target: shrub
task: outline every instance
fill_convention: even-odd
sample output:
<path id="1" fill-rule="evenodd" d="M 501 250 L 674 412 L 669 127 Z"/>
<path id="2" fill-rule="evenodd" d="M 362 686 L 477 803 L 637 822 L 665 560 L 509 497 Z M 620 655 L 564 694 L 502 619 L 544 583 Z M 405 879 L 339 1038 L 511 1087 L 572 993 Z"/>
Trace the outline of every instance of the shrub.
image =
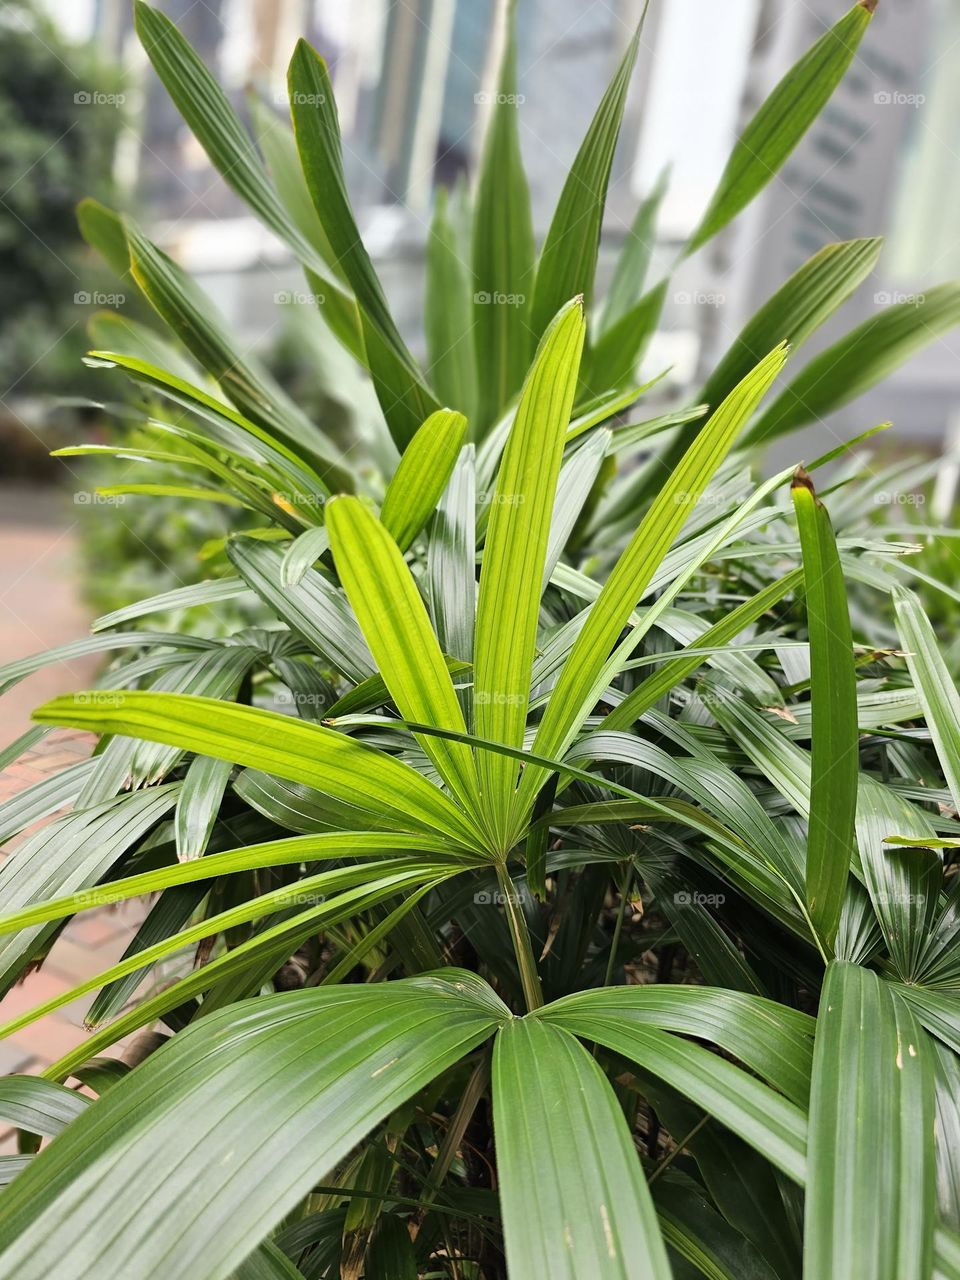
<path id="1" fill-rule="evenodd" d="M 858 524 L 837 537 L 811 477 L 850 446 L 757 483 L 756 445 L 853 396 L 960 312 L 957 285 L 929 289 L 924 308 L 889 309 L 769 395 L 789 356 L 873 268 L 878 241 L 829 245 L 780 288 L 736 340 L 689 408 L 645 420 L 633 375 L 666 289 L 643 290 L 640 234 L 628 242 L 614 291 L 599 308 L 591 295 L 605 191 L 636 40 L 597 110 L 536 260 L 517 139 L 514 56 L 510 41 L 472 205 L 438 206 L 430 241 L 426 370 L 404 344 L 358 234 L 344 186 L 335 108 L 325 65 L 301 43 L 290 67 L 294 133 L 271 134 L 272 179 L 214 82 L 168 22 L 141 3 L 137 23 L 153 63 L 214 164 L 301 259 L 330 329 L 370 372 L 389 432 L 369 452 L 386 462 L 382 487 L 359 452 L 345 457 L 260 368 L 242 358 L 196 288 L 138 229 L 95 204 L 83 209 L 86 235 L 137 282 L 187 353 L 175 373 L 130 350 L 94 355 L 164 402 L 130 452 L 162 476 L 136 490 L 224 502 L 257 516 L 256 528 L 226 543 L 233 575 L 149 600 L 100 622 L 92 639 L 4 668 L 7 683 L 57 655 L 121 651 L 97 688 L 47 703 L 36 719 L 101 734 L 97 756 L 1 811 L 10 830 L 70 798 L 74 808 L 32 837 L 3 869 L 3 981 L 8 987 L 49 950 L 60 922 L 96 904 L 159 895 L 122 961 L 97 977 L 5 1024 L 4 1033 L 94 990 L 90 1038 L 35 1079 L 10 1077 L 0 1090 L 0 1115 L 52 1144 L 25 1162 L 0 1201 L 0 1275 L 491 1277 L 911 1277 L 960 1275 L 957 1083 L 960 1017 L 954 858 L 960 785 L 959 702 L 929 623 L 897 566 L 904 546 Z M 874 8 L 860 3 L 806 55 L 747 126 L 687 253 L 707 243 L 776 172 L 844 72 Z M 204 607 L 253 594 L 270 622 L 221 637 L 127 629 L 160 609 Z M 134 1068 L 99 1055 L 126 1035 L 158 1025 L 162 1045 Z"/>
<path id="2" fill-rule="evenodd" d="M 108 272 L 81 268 L 82 245 L 72 211 L 80 194 L 91 189 L 110 199 L 110 160 L 123 117 L 123 89 L 115 71 L 95 57 L 90 49 L 68 43 L 33 0 L 7 0 L 0 12 L 0 194 L 0 273 L 4 282 L 4 308 L 0 323 L 0 439 L 6 479 L 49 477 L 54 468 L 46 452 L 53 434 L 67 427 L 63 407 L 56 416 L 33 400 L 38 394 L 76 389 L 76 367 L 84 351 L 83 322 L 98 299 L 116 295 Z M 75 414 L 69 428 L 76 429 Z"/>

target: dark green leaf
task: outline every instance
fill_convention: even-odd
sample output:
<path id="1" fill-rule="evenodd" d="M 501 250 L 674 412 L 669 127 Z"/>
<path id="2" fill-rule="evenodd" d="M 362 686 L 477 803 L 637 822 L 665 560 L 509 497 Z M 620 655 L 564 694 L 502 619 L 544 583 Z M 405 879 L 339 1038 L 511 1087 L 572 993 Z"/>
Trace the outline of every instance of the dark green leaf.
<path id="1" fill-rule="evenodd" d="M 765 443 L 812 421 L 819 420 L 863 393 L 890 374 L 919 349 L 938 338 L 960 323 L 960 284 L 950 283 L 936 286 L 910 300 L 890 306 L 859 326 L 808 363 L 749 430 L 745 444 Z"/>
<path id="2" fill-rule="evenodd" d="M 473 315 L 471 265 L 464 261 L 458 236 L 449 212 L 446 188 L 440 187 L 436 191 L 434 213 L 427 242 L 426 261 L 425 323 L 429 376 L 440 400 L 464 413 L 473 426 L 478 390 L 472 329 Z"/>
<path id="3" fill-rule="evenodd" d="M 361 311 L 364 347 L 383 411 L 397 446 L 402 452 L 418 427 L 439 406 L 395 325 L 378 277 L 361 238 L 349 200 L 343 169 L 341 140 L 333 89 L 325 63 L 303 39 L 299 41 L 291 62 L 288 79 L 294 133 L 308 189 L 334 255 L 354 291 Z"/>
<path id="4" fill-rule="evenodd" d="M 564 1030 L 530 1018 L 506 1023 L 495 1042 L 493 1069 L 494 1128 L 506 1252 L 511 1280 L 584 1280 L 669 1280 L 670 1272 L 650 1196 L 630 1134 L 612 1088 L 585 1049 Z"/>
<path id="5" fill-rule="evenodd" d="M 730 222 L 772 179 L 824 107 L 849 66 L 870 21 L 877 0 L 859 0 L 854 6 L 804 54 L 769 95 L 742 133 L 733 151 L 703 219 L 689 241 L 686 252 L 691 254 Z"/>
<path id="6" fill-rule="evenodd" d="M 515 22 L 516 0 L 508 0 L 503 58 L 478 171 L 474 207 L 472 252 L 473 322 L 479 401 L 474 438 L 482 439 L 520 387 L 534 349 L 530 312 L 534 266 L 534 240 L 529 191 L 519 144 Z"/>
<path id="7" fill-rule="evenodd" d="M 811 1101 L 805 1232 L 805 1276 L 851 1276 L 861 1280 L 919 1280 L 930 1275 L 935 1221 L 935 1175 L 933 1146 L 930 1139 L 934 1121 L 934 1079 L 930 1043 L 910 1011 L 875 974 L 855 965 L 836 960 L 828 968 L 818 1019 Z"/>
<path id="8" fill-rule="evenodd" d="M 23 1280 L 74 1280 L 79 1276 L 159 1275 L 174 1272 L 224 1280 L 324 1173 L 332 1169 L 373 1125 L 490 1035 L 507 1011 L 474 976 L 450 970 L 440 975 L 377 987 L 332 987 L 286 993 L 213 1013 L 176 1037 L 96 1101 L 0 1198 L 0 1271 Z M 175 1236 L 170 1231 L 171 1213 L 179 1217 Z M 78 1212 L 89 1229 L 77 1230 Z M 97 1229 L 106 1214 L 110 1230 Z"/>
<path id="9" fill-rule="evenodd" d="M 590 350 L 583 382 L 592 390 L 599 391 L 603 388 L 623 386 L 633 380 L 646 348 L 660 320 L 668 284 L 665 280 L 645 294 L 618 320 L 607 329 Z"/>
<path id="10" fill-rule="evenodd" d="M 710 376 L 699 397 L 709 404 L 718 404 L 753 366 L 761 355 L 779 341 L 788 341 L 795 350 L 838 308 L 844 303 L 875 267 L 883 242 L 878 237 L 825 245 L 782 285 L 749 321 Z"/>
<path id="11" fill-rule="evenodd" d="M 830 519 L 805 471 L 799 470 L 791 487 L 803 557 L 811 672 L 812 740 L 810 803 L 806 864 L 806 900 L 811 920 L 826 949 L 833 947 L 840 918 L 854 841 L 859 766 L 856 676 L 845 584 Z"/>
<path id="12" fill-rule="evenodd" d="M 597 109 L 568 174 L 542 248 L 537 269 L 530 321 L 535 336 L 539 339 L 558 310 L 571 298 L 581 296 L 587 309 L 591 306 L 595 271 L 608 183 L 631 76 L 636 59 L 642 27 L 641 21 Z M 598 377 L 594 381 L 598 390 L 607 390 L 614 382 L 601 382 Z"/>

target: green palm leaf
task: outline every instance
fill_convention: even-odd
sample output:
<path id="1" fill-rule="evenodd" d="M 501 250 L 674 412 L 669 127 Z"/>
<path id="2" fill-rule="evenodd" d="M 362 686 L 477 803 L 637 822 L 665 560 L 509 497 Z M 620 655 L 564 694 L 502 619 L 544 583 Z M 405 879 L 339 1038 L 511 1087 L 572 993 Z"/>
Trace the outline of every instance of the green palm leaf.
<path id="1" fill-rule="evenodd" d="M 941 654 L 933 627 L 914 593 L 899 588 L 895 595 L 897 624 L 913 683 L 923 706 L 925 719 L 932 738 L 943 773 L 951 792 L 955 806 L 960 807 L 960 695 Z"/>
<path id="2" fill-rule="evenodd" d="M 35 1160 L 0 1203 L 0 1271 L 27 1279 L 63 1280 L 89 1274 L 225 1279 L 307 1191 L 373 1127 L 420 1088 L 490 1035 L 507 1011 L 472 975 L 446 971 L 443 975 L 376 987 L 340 987 L 287 993 L 211 1014 L 141 1065 L 83 1113 L 57 1143 Z M 109 1215 L 110 1231 L 94 1230 L 100 1207 Z M 178 1212 L 180 1221 L 175 1242 L 169 1232 L 169 1214 Z M 78 1211 L 92 1229 L 77 1231 Z"/>
<path id="3" fill-rule="evenodd" d="M 355 498 L 338 498 L 328 506 L 327 523 L 335 559 L 343 583 L 391 695 L 402 715 L 461 733 L 466 731 L 461 708 L 424 604 L 397 545 L 386 528 Z M 472 753 L 466 745 L 434 738 L 422 740 L 422 745 L 461 804 L 481 820 L 479 778 Z"/>
<path id="4" fill-rule="evenodd" d="M 476 412 L 478 383 L 472 327 L 473 309 L 471 269 L 463 250 L 455 221 L 457 209 L 451 211 L 445 187 L 436 191 L 434 212 L 427 243 L 426 264 L 425 334 L 427 343 L 429 376 L 441 401 L 459 409 L 473 423 Z"/>
<path id="5" fill-rule="evenodd" d="M 871 971 L 839 961 L 828 967 L 818 1020 L 810 1116 L 808 1187 L 805 1236 L 805 1275 L 857 1276 L 867 1280 L 917 1280 L 930 1275 L 935 1219 L 933 1144 L 922 1136 L 932 1133 L 934 1105 L 933 1069 L 928 1040 L 908 1008 Z"/>
<path id="6" fill-rule="evenodd" d="M 787 350 L 779 346 L 766 357 L 717 410 L 662 488 L 606 582 L 568 656 L 537 733 L 533 749 L 540 754 L 558 756 L 566 749 L 602 690 L 601 682 L 608 656 L 651 577 L 685 521 L 693 505 L 728 452 L 747 419 L 784 364 Z M 527 769 L 521 782 L 519 811 L 528 811 L 544 775 L 539 770 Z"/>
<path id="7" fill-rule="evenodd" d="M 810 361 L 751 427 L 745 439 L 746 444 L 766 443 L 809 422 L 822 419 L 863 393 L 897 368 L 914 353 L 960 324 L 960 285 L 954 282 L 937 286 L 910 300 L 890 306 L 860 325 Z"/>
<path id="8" fill-rule="evenodd" d="M 360 309 L 365 353 L 380 402 L 397 447 L 402 452 L 419 426 L 439 406 L 396 327 L 376 271 L 359 234 L 346 187 L 342 158 L 342 149 L 334 95 L 326 64 L 304 40 L 299 41 L 291 62 L 288 79 L 294 133 L 306 182 L 331 249 L 356 295 Z"/>
<path id="9" fill-rule="evenodd" d="M 401 830 L 424 834 L 441 832 L 457 843 L 471 847 L 477 838 L 473 828 L 453 802 L 408 765 L 356 739 L 315 724 L 294 721 L 279 714 L 197 697 L 143 692 L 93 693 L 61 697 L 46 704 L 34 714 L 39 721 L 126 735 L 143 740 L 165 743 L 266 771 L 325 790 L 338 799 L 362 808 L 377 807 Z"/>
<path id="10" fill-rule="evenodd" d="M 552 510 L 585 331 L 582 304 L 574 299 L 558 315 L 544 337 L 522 393 L 493 494 L 477 603 L 475 649 L 475 724 L 478 735 L 514 746 L 522 744 L 536 641 L 538 615 Z M 480 779 L 497 836 L 507 838 L 507 815 L 517 772 L 506 757 L 480 758 Z M 509 627 L 503 625 L 506 610 L 513 621 Z"/>
<path id="11" fill-rule="evenodd" d="M 643 23 L 641 21 L 599 106 L 570 169 L 540 253 L 532 302 L 530 322 L 535 335 L 540 336 L 563 304 L 571 297 L 581 295 L 588 308 L 591 304 L 601 228 L 608 184 L 631 76 L 636 59 Z M 603 382 L 604 390 L 614 384 Z"/>
<path id="12" fill-rule="evenodd" d="M 840 307 L 875 268 L 883 243 L 880 238 L 866 238 L 825 245 L 782 285 L 748 322 L 710 376 L 698 398 L 710 404 L 718 404 L 750 370 L 761 355 L 777 342 L 787 340 L 795 350 Z"/>
<path id="13" fill-rule="evenodd" d="M 587 1051 L 566 1030 L 528 1018 L 506 1024 L 496 1039 L 493 1066 L 494 1121 L 507 1262 L 511 1280 L 537 1280 L 546 1275 L 557 1280 L 576 1280 L 587 1275 L 602 1280 L 667 1280 L 671 1274 L 652 1203 L 634 1146 L 613 1090 Z"/>
<path id="14" fill-rule="evenodd" d="M 458 457 L 466 433 L 467 421 L 463 414 L 444 408 L 431 415 L 412 438 L 387 489 L 381 511 L 381 521 L 393 537 L 401 551 L 406 550 L 428 521 L 445 489 Z"/>
<path id="15" fill-rule="evenodd" d="M 516 0 L 498 0 L 505 13 L 506 30 L 503 57 L 478 170 L 474 207 L 471 262 L 473 290 L 473 329 L 479 397 L 475 438 L 484 437 L 522 383 L 534 348 L 529 318 L 534 272 L 534 238 L 529 190 L 520 152 L 518 121 L 515 18 Z"/>
<path id="16" fill-rule="evenodd" d="M 804 54 L 769 95 L 742 133 L 730 157 L 709 206 L 686 248 L 686 254 L 693 253 L 732 220 L 772 179 L 824 107 L 849 66 L 870 22 L 878 0 L 859 0 L 856 4 Z"/>
<path id="17" fill-rule="evenodd" d="M 851 632 L 843 574 L 830 520 L 806 472 L 799 470 L 794 478 L 792 493 L 802 547 L 811 668 L 812 742 L 809 823 L 806 864 L 806 900 L 811 919 L 827 948 L 833 947 L 841 913 L 854 840 L 859 766 L 856 685 Z"/>
<path id="18" fill-rule="evenodd" d="M 594 1040 L 662 1079 L 731 1129 L 795 1181 L 803 1179 L 807 1120 L 803 1110 L 733 1064 L 666 1031 L 608 1016 L 601 1005 L 595 1012 L 588 1004 L 574 1011 L 560 1007 L 555 1016 L 551 1006 L 546 1006 L 539 1016 L 588 1040 Z"/>

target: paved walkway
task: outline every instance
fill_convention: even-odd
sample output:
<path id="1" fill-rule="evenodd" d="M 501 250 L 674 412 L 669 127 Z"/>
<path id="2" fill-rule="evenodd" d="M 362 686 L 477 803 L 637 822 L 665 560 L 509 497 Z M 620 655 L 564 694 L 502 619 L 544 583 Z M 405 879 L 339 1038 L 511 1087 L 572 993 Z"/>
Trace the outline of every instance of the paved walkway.
<path id="1" fill-rule="evenodd" d="M 0 999 L 0 1024 L 98 974 L 118 961 L 146 911 L 144 903 L 137 901 L 80 913 L 60 933 L 42 965 Z M 82 1042 L 88 1034 L 82 1020 L 96 993 L 92 993 L 42 1018 L 0 1042 L 0 1075 L 15 1073 L 35 1074 Z M 0 775 L 0 804 L 31 785 L 88 756 L 95 738 L 77 731 L 57 730 Z M 16 1150 L 11 1131 L 0 1133 L 0 1155 Z M 3 855 L 10 856 L 30 832 L 26 832 L 7 844 Z M 114 1047 L 106 1056 L 116 1056 L 120 1051 Z"/>
<path id="2" fill-rule="evenodd" d="M 0 491 L 0 664 L 83 637 L 88 631 L 88 616 L 75 595 L 75 541 L 70 500 L 48 490 L 4 489 Z M 144 905 L 138 902 L 82 913 L 63 929 L 43 964 L 0 1000 L 0 1022 L 4 1022 L 115 964 L 144 914 Z M 38 1072 L 84 1040 L 83 1017 L 93 995 L 75 1002 L 0 1041 L 0 1074 Z M 37 704 L 64 691 L 86 687 L 97 668 L 97 657 L 46 667 L 3 695 L 0 705 L 0 749 L 30 727 L 30 713 Z M 58 729 L 0 775 L 0 805 L 23 789 L 89 755 L 94 741 L 93 735 Z M 0 1134 L 0 1154 L 15 1150 L 10 1132 Z M 24 836 L 10 841 L 0 856 L 13 854 Z"/>
<path id="3" fill-rule="evenodd" d="M 0 488 L 0 665 L 81 638 L 88 633 L 89 618 L 76 593 L 75 511 L 68 496 L 47 488 L 5 487 Z M 85 687 L 98 667 L 96 656 L 42 668 L 3 695 L 0 705 L 0 749 L 28 729 L 33 708 L 57 694 Z"/>

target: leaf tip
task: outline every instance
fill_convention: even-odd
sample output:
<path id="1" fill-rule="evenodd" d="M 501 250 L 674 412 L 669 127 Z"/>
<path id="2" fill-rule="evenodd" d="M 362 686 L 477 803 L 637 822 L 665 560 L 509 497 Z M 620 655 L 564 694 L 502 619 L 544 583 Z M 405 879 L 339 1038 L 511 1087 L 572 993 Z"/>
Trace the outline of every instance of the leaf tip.
<path id="1" fill-rule="evenodd" d="M 811 477 L 802 465 L 798 465 L 791 480 L 791 490 L 806 489 L 812 496 L 816 497 L 816 491 Z"/>
<path id="2" fill-rule="evenodd" d="M 325 74 L 328 70 L 326 60 L 313 46 L 306 37 L 301 36 L 297 39 L 288 69 L 288 80 L 293 73 L 298 62 L 305 63 L 309 66 L 317 63 Z"/>
<path id="3" fill-rule="evenodd" d="M 873 15 L 876 10 L 878 4 L 878 0 L 857 0 L 860 7 L 864 8 L 869 15 Z"/>

